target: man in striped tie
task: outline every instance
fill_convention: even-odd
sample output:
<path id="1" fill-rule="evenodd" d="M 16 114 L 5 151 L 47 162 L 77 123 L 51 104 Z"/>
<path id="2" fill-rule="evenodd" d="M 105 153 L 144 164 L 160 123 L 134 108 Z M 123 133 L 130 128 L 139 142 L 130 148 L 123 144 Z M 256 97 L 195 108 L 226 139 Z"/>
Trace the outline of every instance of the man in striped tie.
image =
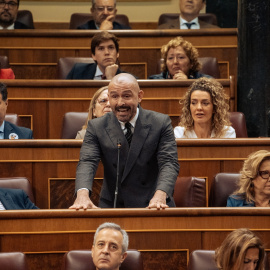
<path id="1" fill-rule="evenodd" d="M 143 97 L 143 92 L 139 87 L 137 80 L 132 75 L 123 73 L 114 77 L 111 81 L 108 88 L 108 94 L 112 112 L 108 113 L 102 117 L 89 121 L 84 141 L 81 150 L 79 163 L 77 167 L 76 180 L 76 188 L 77 197 L 74 203 L 70 208 L 79 209 L 96 208 L 88 196 L 91 192 L 94 178 L 99 161 L 101 160 L 104 167 L 104 177 L 102 190 L 100 196 L 99 206 L 103 208 L 110 208 L 114 206 L 116 185 L 118 190 L 116 202 L 116 207 L 123 208 L 130 207 L 144 207 L 162 209 L 175 206 L 173 198 L 173 193 L 175 182 L 179 172 L 179 166 L 177 154 L 177 149 L 170 118 L 166 115 L 152 111 L 145 110 L 139 105 Z"/>
<path id="2" fill-rule="evenodd" d="M 178 18 L 169 20 L 165 23 L 162 24 L 157 27 L 160 29 L 192 29 L 211 28 L 218 28 L 218 26 L 211 24 L 208 23 L 203 21 L 198 18 L 200 11 L 204 9 L 206 0 L 179 0 L 179 3 L 180 15 Z"/>

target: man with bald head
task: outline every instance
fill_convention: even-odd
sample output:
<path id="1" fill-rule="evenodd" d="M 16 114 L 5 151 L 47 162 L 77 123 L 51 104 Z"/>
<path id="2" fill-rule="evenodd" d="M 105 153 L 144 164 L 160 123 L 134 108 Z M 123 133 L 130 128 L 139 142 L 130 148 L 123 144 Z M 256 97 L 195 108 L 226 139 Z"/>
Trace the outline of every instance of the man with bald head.
<path id="1" fill-rule="evenodd" d="M 94 177 L 100 160 L 101 160 L 104 167 L 104 177 L 103 184 L 100 196 L 99 207 L 104 208 L 111 208 L 115 206 L 121 208 L 131 208 L 144 207 L 162 209 L 175 206 L 173 199 L 173 193 L 175 182 L 179 172 L 179 168 L 176 144 L 169 116 L 159 113 L 153 111 L 145 110 L 139 105 L 143 97 L 143 92 L 139 87 L 138 82 L 131 74 L 122 73 L 115 76 L 111 81 L 108 88 L 109 99 L 112 111 L 101 117 L 89 121 L 85 137 L 82 146 L 76 174 L 76 188 L 77 197 L 74 203 L 70 208 L 75 209 L 80 209 L 97 208 L 90 199 Z M 117 178 L 118 178 L 118 188 L 117 197 L 115 194 Z"/>

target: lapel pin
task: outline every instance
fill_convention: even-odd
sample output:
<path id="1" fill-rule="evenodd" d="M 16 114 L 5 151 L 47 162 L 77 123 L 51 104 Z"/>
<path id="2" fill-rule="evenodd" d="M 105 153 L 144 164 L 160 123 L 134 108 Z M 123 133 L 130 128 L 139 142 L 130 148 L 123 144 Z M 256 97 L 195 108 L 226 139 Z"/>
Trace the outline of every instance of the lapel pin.
<path id="1" fill-rule="evenodd" d="M 9 134 L 9 139 L 19 139 L 18 135 L 16 133 L 13 133 Z"/>

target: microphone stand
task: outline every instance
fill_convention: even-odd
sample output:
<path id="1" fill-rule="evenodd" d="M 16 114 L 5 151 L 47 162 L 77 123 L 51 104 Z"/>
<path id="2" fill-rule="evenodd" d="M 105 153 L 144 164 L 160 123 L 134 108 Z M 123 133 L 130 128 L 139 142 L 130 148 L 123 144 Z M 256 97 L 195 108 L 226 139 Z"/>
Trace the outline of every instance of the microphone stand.
<path id="1" fill-rule="evenodd" d="M 114 208 L 116 208 L 116 204 L 118 195 L 118 191 L 119 179 L 119 165 L 120 153 L 121 143 L 119 138 L 117 141 L 117 147 L 118 151 L 117 158 L 117 168 L 116 183 L 115 193 L 114 202 Z"/>

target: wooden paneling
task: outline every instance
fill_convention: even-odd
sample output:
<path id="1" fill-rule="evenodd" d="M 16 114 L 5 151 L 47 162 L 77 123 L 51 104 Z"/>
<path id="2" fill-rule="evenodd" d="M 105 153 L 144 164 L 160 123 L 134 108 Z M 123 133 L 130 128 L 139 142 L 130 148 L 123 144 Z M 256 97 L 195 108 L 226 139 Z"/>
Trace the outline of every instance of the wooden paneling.
<path id="1" fill-rule="evenodd" d="M 61 138 L 62 125 L 63 117 L 66 112 L 87 112 L 91 98 L 97 89 L 109 83 L 108 81 L 95 81 L 91 80 L 87 81 L 47 80 L 7 80 L 4 82 L 8 85 L 9 101 L 8 112 L 27 116 L 24 122 L 28 128 L 31 123 L 35 139 L 57 139 Z M 144 96 L 141 104 L 143 108 L 152 110 L 167 114 L 171 117 L 174 126 L 177 124 L 181 108 L 179 102 L 183 97 L 187 89 L 194 80 L 179 81 L 167 80 L 139 80 L 139 85 L 144 92 Z M 229 80 L 219 80 L 223 86 L 227 95 L 230 97 L 230 110 L 235 111 L 236 109 L 234 89 L 235 85 L 233 78 Z"/>
<path id="2" fill-rule="evenodd" d="M 90 249 L 92 244 L 94 232 L 101 223 L 109 221 L 117 223 L 127 231 L 130 239 L 129 248 L 141 250 L 143 258 L 145 270 L 164 269 L 186 270 L 189 253 L 196 249 L 216 249 L 222 242 L 229 232 L 235 229 L 247 226 L 261 237 L 267 251 L 270 247 L 270 209 L 266 208 L 199 208 L 173 208 L 160 211 L 149 209 L 99 209 L 82 211 L 68 210 L 40 210 L 2 211 L 0 217 L 1 224 L 0 241 L 0 252 L 21 251 L 26 253 L 29 266 L 29 270 L 41 269 L 46 270 L 52 269 L 59 270 L 63 256 L 66 251 L 77 249 Z"/>
<path id="3" fill-rule="evenodd" d="M 200 57 L 212 56 L 217 58 L 220 64 L 221 78 L 228 78 L 228 74 L 237 77 L 237 29 L 202 29 L 200 30 L 129 30 L 111 30 L 120 40 L 120 63 L 125 63 L 124 68 L 128 71 L 132 72 L 142 80 L 153 74 L 159 73 L 157 69 L 160 57 L 160 47 L 176 36 L 181 36 L 191 42 L 199 51 Z M 8 55 L 11 66 L 14 70 L 17 79 L 52 79 L 56 78 L 56 65 L 59 58 L 67 56 L 72 57 L 85 57 L 90 56 L 90 40 L 97 30 L 50 30 L 40 29 L 38 30 L 2 31 L 0 33 L 1 42 L 0 47 L 0 55 Z M 145 70 L 141 71 L 136 63 L 146 63 Z M 228 62 L 228 69 L 222 69 L 223 62 Z"/>
<path id="4" fill-rule="evenodd" d="M 11 176 L 23 176 L 28 177 L 32 186 L 37 206 L 43 209 L 52 208 L 68 208 L 74 200 L 74 184 L 76 173 L 76 168 L 79 158 L 79 154 L 82 140 L 24 140 L 12 141 L 6 140 L 0 142 L 0 169 L 2 177 Z M 262 139 L 217 139 L 213 140 L 209 139 L 177 139 L 178 160 L 180 164 L 180 172 L 179 176 L 193 176 L 206 178 L 207 184 L 207 197 L 210 190 L 212 180 L 215 174 L 221 172 L 239 172 L 243 162 L 250 153 L 263 149 L 270 151 L 270 139 L 266 138 Z M 101 163 L 97 172 L 93 190 L 92 199 L 97 205 L 103 176 L 103 168 Z"/>

